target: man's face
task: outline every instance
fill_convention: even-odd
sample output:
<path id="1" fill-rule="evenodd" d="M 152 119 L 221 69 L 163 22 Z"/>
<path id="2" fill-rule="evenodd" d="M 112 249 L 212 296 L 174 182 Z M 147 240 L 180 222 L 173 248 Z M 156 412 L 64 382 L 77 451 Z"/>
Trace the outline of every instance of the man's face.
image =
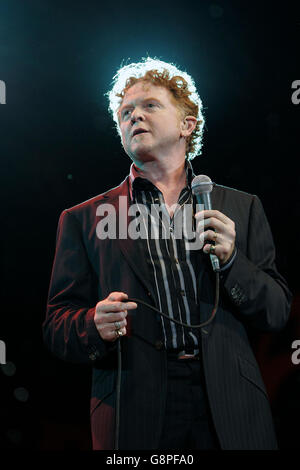
<path id="1" fill-rule="evenodd" d="M 180 139 L 182 149 L 181 128 L 182 120 L 179 111 L 174 102 L 170 91 L 163 87 L 143 82 L 139 82 L 127 90 L 118 112 L 123 147 L 128 155 L 134 160 L 143 161 L 143 162 L 163 157 L 169 154 L 178 148 Z"/>

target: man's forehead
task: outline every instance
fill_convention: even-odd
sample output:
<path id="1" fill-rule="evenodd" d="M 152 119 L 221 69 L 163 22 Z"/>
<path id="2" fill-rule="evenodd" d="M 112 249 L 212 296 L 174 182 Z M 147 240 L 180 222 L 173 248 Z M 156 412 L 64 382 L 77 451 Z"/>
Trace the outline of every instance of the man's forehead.
<path id="1" fill-rule="evenodd" d="M 138 82 L 130 87 L 126 92 L 122 101 L 122 105 L 123 104 L 135 98 L 136 97 L 147 97 L 148 95 L 160 97 L 166 96 L 170 93 L 169 92 L 165 87 L 159 86 L 154 85 L 148 82 Z"/>

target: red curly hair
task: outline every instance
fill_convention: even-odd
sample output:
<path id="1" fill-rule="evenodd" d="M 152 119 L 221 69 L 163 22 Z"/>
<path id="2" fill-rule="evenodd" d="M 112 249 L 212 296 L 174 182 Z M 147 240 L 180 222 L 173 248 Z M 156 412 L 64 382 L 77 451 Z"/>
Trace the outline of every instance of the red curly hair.
<path id="1" fill-rule="evenodd" d="M 157 70 L 148 70 L 143 77 L 129 77 L 126 81 L 125 86 L 121 93 L 116 94 L 119 98 L 123 99 L 127 91 L 135 84 L 141 82 L 149 83 L 155 86 L 160 86 L 169 90 L 174 100 L 174 102 L 181 114 L 181 117 L 184 118 L 189 115 L 191 115 L 197 118 L 198 116 L 198 105 L 191 101 L 189 97 L 191 93 L 188 88 L 188 83 L 182 76 L 172 76 L 171 78 L 169 71 L 165 69 L 161 73 Z M 187 154 L 195 152 L 195 141 L 200 132 L 200 126 L 202 121 L 198 120 L 195 128 L 192 133 L 187 139 L 186 150 Z"/>

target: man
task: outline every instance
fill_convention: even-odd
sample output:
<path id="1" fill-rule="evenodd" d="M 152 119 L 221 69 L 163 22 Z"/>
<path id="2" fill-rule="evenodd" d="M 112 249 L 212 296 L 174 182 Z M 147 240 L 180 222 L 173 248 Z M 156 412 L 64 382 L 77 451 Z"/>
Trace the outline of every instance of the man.
<path id="1" fill-rule="evenodd" d="M 196 229 L 204 249 L 189 249 L 185 237 L 174 237 L 174 229 L 185 207 L 196 205 L 191 192 L 192 168 L 189 160 L 200 153 L 203 128 L 202 104 L 191 77 L 169 64 L 148 58 L 139 63 L 123 67 L 115 77 L 114 86 L 109 95 L 110 105 L 125 151 L 132 160 L 130 174 L 120 186 L 63 212 L 59 222 L 56 251 L 49 292 L 47 316 L 43 325 L 45 342 L 52 351 L 64 360 L 93 364 L 93 375 L 91 405 L 91 424 L 94 449 L 113 449 L 115 445 L 116 382 L 118 362 L 117 343 L 121 345 L 122 363 L 118 441 L 120 449 L 276 449 L 277 445 L 267 394 L 247 335 L 254 329 L 269 331 L 282 328 L 289 317 L 290 294 L 284 280 L 278 273 L 274 262 L 275 252 L 270 229 L 260 202 L 256 196 L 216 185 L 211 194 L 213 209 L 194 213 L 194 221 L 203 220 Z M 219 258 L 221 287 L 219 305 L 214 321 L 202 328 L 184 328 L 182 324 L 194 325 L 207 320 L 213 309 L 215 298 L 215 277 L 210 264 L 208 253 L 213 253 Z M 144 237 L 128 237 L 133 205 L 142 208 L 137 229 Z M 154 306 L 177 323 L 160 316 L 143 304 L 139 300 Z M 105 226 L 112 219 L 118 226 L 105 232 Z M 158 210 L 158 217 L 148 217 L 152 210 Z M 140 299 L 134 302 L 126 299 Z"/>

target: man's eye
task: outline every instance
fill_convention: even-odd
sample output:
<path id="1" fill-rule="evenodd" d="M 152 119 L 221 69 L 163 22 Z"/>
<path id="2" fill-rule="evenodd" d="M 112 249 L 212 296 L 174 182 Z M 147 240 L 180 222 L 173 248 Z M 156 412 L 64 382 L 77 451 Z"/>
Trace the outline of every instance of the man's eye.
<path id="1" fill-rule="evenodd" d="M 129 117 L 127 116 L 129 115 L 131 111 L 128 109 L 126 110 L 124 110 L 122 114 L 123 118 Z"/>

